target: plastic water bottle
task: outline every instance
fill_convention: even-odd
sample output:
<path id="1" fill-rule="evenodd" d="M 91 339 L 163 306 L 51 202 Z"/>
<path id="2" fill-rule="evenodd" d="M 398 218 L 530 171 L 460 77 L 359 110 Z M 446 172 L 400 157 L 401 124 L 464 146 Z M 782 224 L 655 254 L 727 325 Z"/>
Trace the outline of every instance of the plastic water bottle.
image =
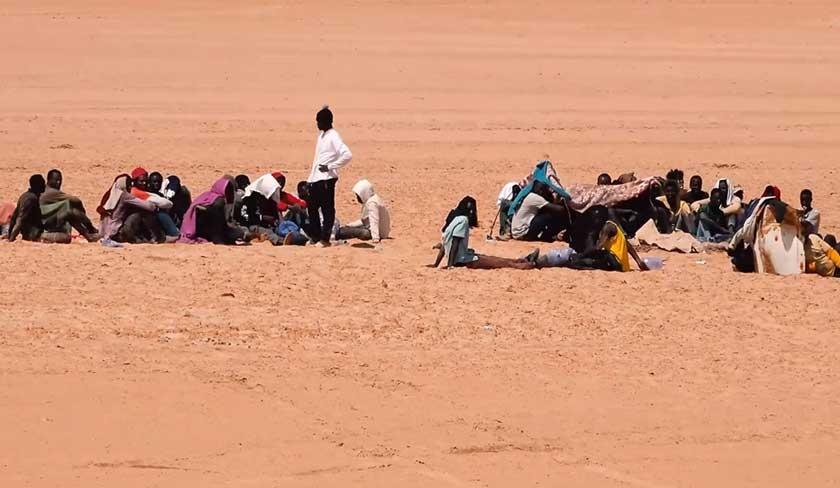
<path id="1" fill-rule="evenodd" d="M 649 270 L 659 270 L 663 268 L 664 264 L 662 258 L 655 256 L 648 256 L 643 258 L 643 262 L 645 263 Z"/>

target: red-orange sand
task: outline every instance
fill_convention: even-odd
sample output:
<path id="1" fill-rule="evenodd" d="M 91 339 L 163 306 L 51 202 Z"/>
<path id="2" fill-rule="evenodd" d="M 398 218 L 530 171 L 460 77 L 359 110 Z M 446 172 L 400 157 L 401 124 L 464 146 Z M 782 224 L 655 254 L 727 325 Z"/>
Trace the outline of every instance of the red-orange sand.
<path id="1" fill-rule="evenodd" d="M 593 182 L 600 171 L 653 175 L 675 166 L 707 178 L 730 177 L 753 197 L 772 182 L 795 204 L 801 187 L 812 187 L 827 231 L 840 232 L 840 3 L 832 1 L 695 2 L 643 1 L 553 2 L 356 2 L 7 0 L 0 4 L 0 199 L 16 200 L 30 173 L 64 169 L 66 190 L 81 195 L 91 210 L 114 176 L 137 165 L 181 176 L 194 192 L 202 192 L 222 173 L 288 171 L 291 185 L 308 174 L 315 140 L 314 113 L 325 102 L 334 107 L 337 127 L 356 156 L 339 181 L 339 216 L 347 222 L 360 211 L 349 190 L 357 178 L 368 177 L 391 205 L 395 238 L 383 250 L 196 246 L 138 246 L 115 250 L 78 242 L 65 246 L 0 243 L 0 487 L 564 486 L 715 487 L 831 486 L 840 483 L 840 333 L 838 329 L 840 280 L 734 274 L 725 255 L 669 255 L 663 272 L 618 274 L 554 270 L 519 272 L 427 269 L 445 212 L 467 193 L 479 200 L 482 228 L 472 233 L 475 249 L 504 256 L 521 255 L 530 245 L 484 242 L 499 186 L 525 175 L 543 154 L 550 154 L 565 182 Z"/>

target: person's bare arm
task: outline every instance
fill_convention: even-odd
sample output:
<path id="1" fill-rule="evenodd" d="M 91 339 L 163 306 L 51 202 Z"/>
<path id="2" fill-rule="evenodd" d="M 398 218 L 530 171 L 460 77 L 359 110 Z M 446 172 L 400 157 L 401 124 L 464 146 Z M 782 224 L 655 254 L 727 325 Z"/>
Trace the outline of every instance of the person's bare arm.
<path id="1" fill-rule="evenodd" d="M 628 252 L 637 264 L 641 271 L 648 271 L 649 269 L 646 264 L 639 255 L 633 246 L 628 242 L 627 244 Z"/>

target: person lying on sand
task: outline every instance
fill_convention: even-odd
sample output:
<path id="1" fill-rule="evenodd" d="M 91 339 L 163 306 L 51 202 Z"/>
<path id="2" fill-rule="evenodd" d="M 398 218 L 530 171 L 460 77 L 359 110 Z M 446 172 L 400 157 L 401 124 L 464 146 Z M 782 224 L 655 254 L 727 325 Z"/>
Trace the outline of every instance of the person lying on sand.
<path id="1" fill-rule="evenodd" d="M 357 182 L 352 189 L 357 201 L 362 205 L 361 219 L 340 227 L 338 234 L 338 239 L 351 239 L 370 240 L 377 244 L 383 239 L 389 238 L 391 225 L 390 214 L 383 199 L 376 193 L 372 184 L 368 180 L 364 179 Z"/>
<path id="2" fill-rule="evenodd" d="M 441 241 L 436 247 L 439 251 L 434 263 L 428 267 L 436 268 L 445 260 L 444 269 L 455 267 L 464 267 L 474 269 L 501 269 L 506 268 L 527 270 L 534 269 L 539 255 L 539 250 L 535 251 L 524 258 L 514 259 L 477 254 L 469 246 L 469 228 L 477 226 L 477 222 L 471 225 L 471 215 L 473 211 L 474 199 L 466 196 L 459 204 L 447 217 Z"/>
<path id="3" fill-rule="evenodd" d="M 554 242 L 568 218 L 568 213 L 563 205 L 556 203 L 557 197 L 549 186 L 539 181 L 534 181 L 532 190 L 522 201 L 521 205 L 513 217 L 511 225 L 513 238 L 526 241 L 533 241 Z"/>

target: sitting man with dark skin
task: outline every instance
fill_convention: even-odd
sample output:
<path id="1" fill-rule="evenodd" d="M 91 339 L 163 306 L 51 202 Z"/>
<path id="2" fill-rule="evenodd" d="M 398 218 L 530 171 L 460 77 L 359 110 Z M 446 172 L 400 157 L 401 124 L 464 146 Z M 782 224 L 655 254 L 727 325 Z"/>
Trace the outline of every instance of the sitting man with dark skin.
<path id="1" fill-rule="evenodd" d="M 25 240 L 30 241 L 40 241 L 43 230 L 42 217 L 39 202 L 39 196 L 44 192 L 46 185 L 44 178 L 40 175 L 32 175 L 29 180 L 29 189 L 19 197 L 16 208 L 12 216 L 8 238 L 10 242 L 15 241 L 19 235 Z"/>
<path id="2" fill-rule="evenodd" d="M 680 196 L 680 188 L 677 180 L 667 180 L 664 187 L 664 195 L 656 199 L 665 206 L 671 213 L 671 225 L 670 230 L 681 230 L 693 234 L 695 230 L 695 226 L 694 217 L 689 205 Z"/>
<path id="3" fill-rule="evenodd" d="M 709 198 L 709 194 L 702 190 L 703 182 L 702 177 L 698 175 L 691 176 L 689 187 L 689 191 L 685 193 L 683 200 L 690 204 L 700 200 L 704 200 Z"/>
<path id="4" fill-rule="evenodd" d="M 39 198 L 39 202 L 46 230 L 50 231 L 67 232 L 66 224 L 69 223 L 75 227 L 79 233 L 92 242 L 99 239 L 98 230 L 87 216 L 84 205 L 79 197 L 66 193 L 61 190 L 63 183 L 63 176 L 60 170 L 52 169 L 47 173 L 46 188 Z"/>
<path id="5" fill-rule="evenodd" d="M 527 195 L 514 215 L 511 224 L 513 237 L 518 240 L 533 241 L 554 242 L 568 220 L 568 213 L 564 205 L 556 203 L 556 196 L 549 186 L 535 180 L 531 193 Z"/>
<path id="6" fill-rule="evenodd" d="M 811 226 L 812 232 L 819 233 L 820 223 L 820 213 L 817 209 L 813 208 L 813 192 L 809 189 L 803 189 L 800 194 L 800 202 L 803 213 L 803 218 L 801 219 L 803 224 L 807 223 Z"/>

